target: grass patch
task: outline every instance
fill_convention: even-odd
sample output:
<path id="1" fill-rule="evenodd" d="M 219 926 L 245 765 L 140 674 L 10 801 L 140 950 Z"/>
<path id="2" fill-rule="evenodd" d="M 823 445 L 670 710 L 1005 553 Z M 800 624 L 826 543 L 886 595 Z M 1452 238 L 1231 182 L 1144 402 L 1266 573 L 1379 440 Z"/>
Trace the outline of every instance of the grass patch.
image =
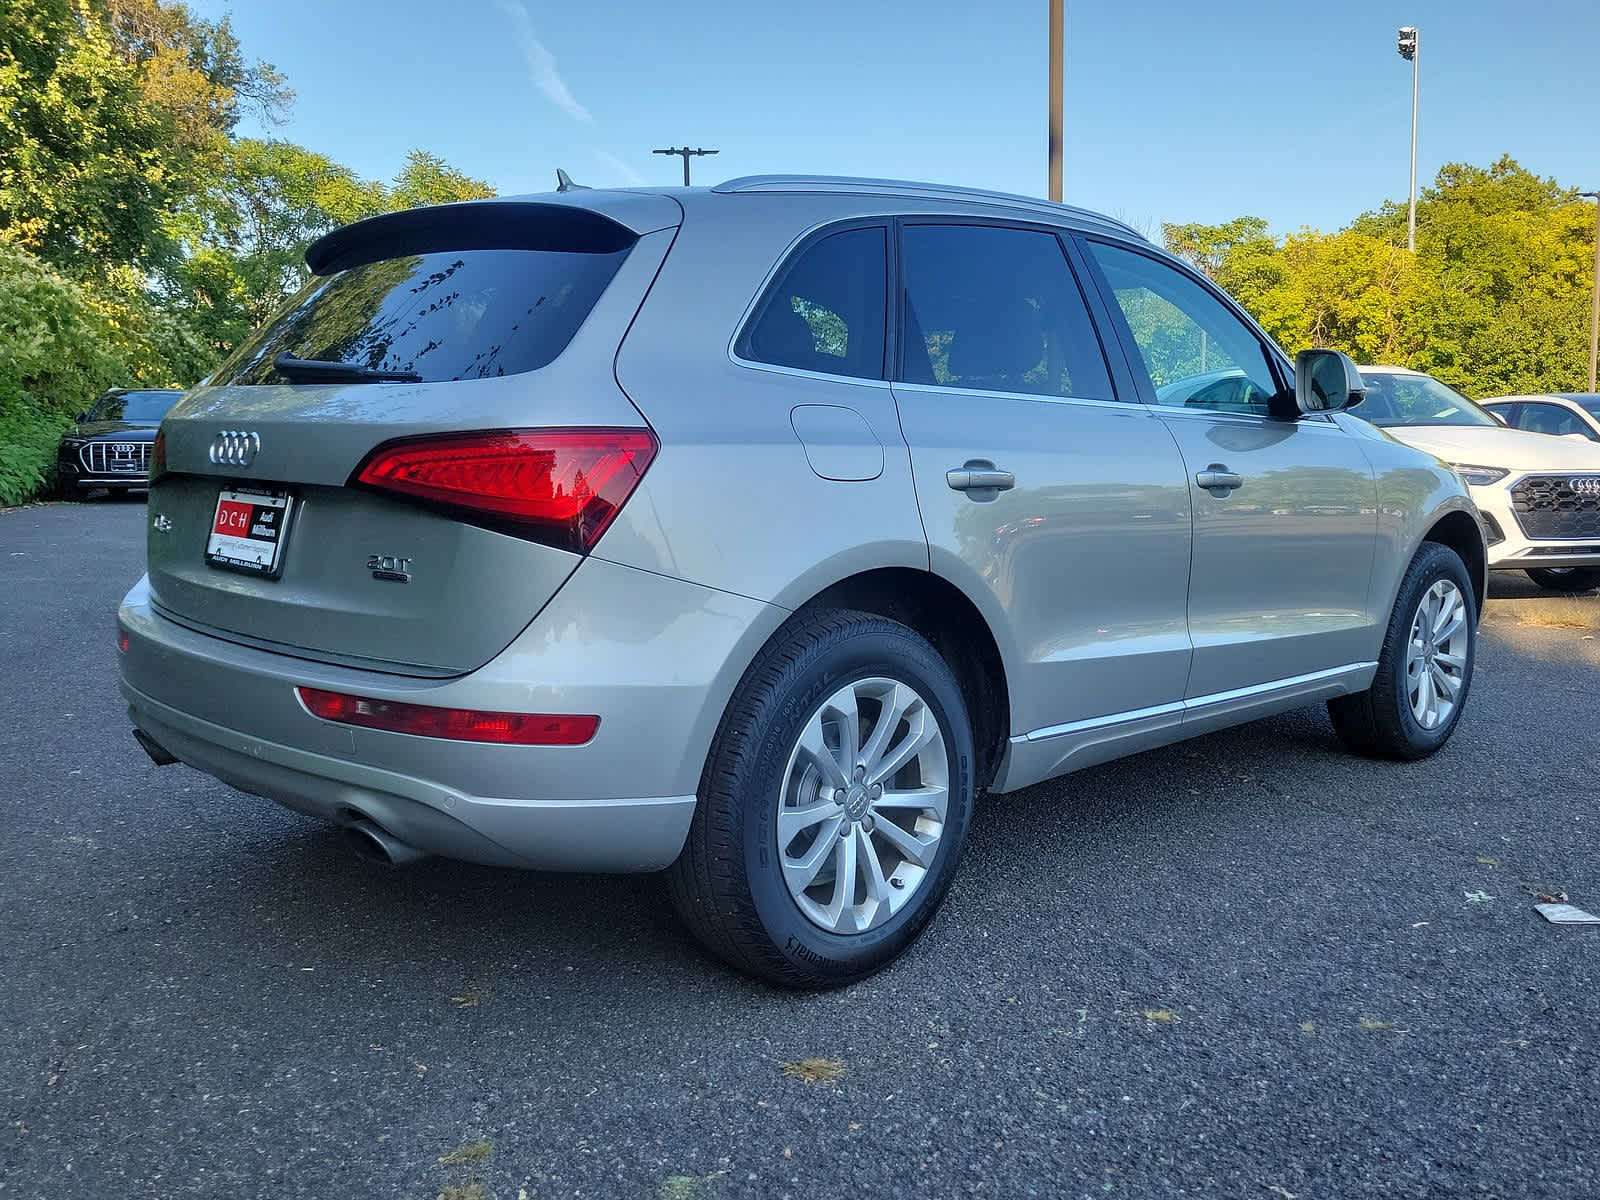
<path id="1" fill-rule="evenodd" d="M 493 1146 L 488 1140 L 479 1140 L 465 1143 L 439 1157 L 438 1162 L 445 1165 L 453 1165 L 485 1162 L 493 1156 Z"/>
<path id="2" fill-rule="evenodd" d="M 1181 1023 L 1182 1018 L 1172 1010 L 1163 1008 L 1155 1009 L 1142 1009 L 1142 1015 L 1146 1021 L 1158 1024 L 1174 1024 Z"/>
<path id="3" fill-rule="evenodd" d="M 462 1184 L 445 1186 L 438 1194 L 437 1200 L 488 1200 L 488 1194 L 486 1186 L 481 1182 L 475 1180 Z"/>
<path id="4" fill-rule="evenodd" d="M 811 1057 L 795 1061 L 782 1063 L 781 1070 L 785 1076 L 809 1084 L 820 1084 L 833 1083 L 843 1078 L 846 1073 L 846 1065 L 842 1060 L 817 1057 Z"/>

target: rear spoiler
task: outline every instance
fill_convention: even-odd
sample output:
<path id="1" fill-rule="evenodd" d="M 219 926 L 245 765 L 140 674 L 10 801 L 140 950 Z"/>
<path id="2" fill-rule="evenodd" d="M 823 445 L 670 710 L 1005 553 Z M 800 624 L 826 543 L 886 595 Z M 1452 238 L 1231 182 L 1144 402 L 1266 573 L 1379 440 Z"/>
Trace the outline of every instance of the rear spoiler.
<path id="1" fill-rule="evenodd" d="M 306 251 L 305 262 L 314 275 L 325 275 L 401 255 L 457 250 L 517 249 L 606 254 L 630 248 L 643 234 L 682 223 L 682 208 L 670 197 L 652 193 L 592 190 L 582 193 L 582 201 L 566 194 L 534 198 L 496 199 L 397 211 L 343 226 L 314 241 Z"/>

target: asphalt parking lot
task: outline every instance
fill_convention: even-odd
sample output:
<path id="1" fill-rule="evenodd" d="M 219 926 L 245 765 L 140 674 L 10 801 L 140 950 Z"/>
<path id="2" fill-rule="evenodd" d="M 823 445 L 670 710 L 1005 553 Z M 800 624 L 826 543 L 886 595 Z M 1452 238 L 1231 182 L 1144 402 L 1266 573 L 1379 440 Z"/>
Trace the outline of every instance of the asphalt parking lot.
<path id="1" fill-rule="evenodd" d="M 0 512 L 0 911 L 0 1197 L 735 1197 L 882 1195 L 1347 1197 L 1354 1196 L 1582 1197 L 1600 1194 L 1600 929 L 1548 926 L 1531 907 L 1543 891 L 1600 912 L 1595 708 L 1600 698 L 1600 597 L 1550 599 L 1517 579 L 1494 584 L 1470 706 L 1451 746 L 1430 762 L 1399 767 L 1348 758 L 1318 707 L 1071 776 L 981 807 L 966 862 L 943 913 L 909 956 L 877 978 L 829 995 L 791 996 L 739 979 L 707 960 L 674 922 L 657 879 L 524 875 L 432 860 L 396 873 L 356 862 L 329 829 L 179 767 L 156 769 L 132 741 L 115 684 L 113 606 L 142 568 L 144 504 L 117 500 Z M 795 1079 L 784 1064 L 834 1059 Z"/>

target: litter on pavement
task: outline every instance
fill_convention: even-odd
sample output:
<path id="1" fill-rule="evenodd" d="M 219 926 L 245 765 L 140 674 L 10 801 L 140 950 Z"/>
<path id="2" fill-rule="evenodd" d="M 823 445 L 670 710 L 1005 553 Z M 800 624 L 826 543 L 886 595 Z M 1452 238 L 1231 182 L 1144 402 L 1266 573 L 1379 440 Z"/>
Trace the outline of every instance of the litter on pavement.
<path id="1" fill-rule="evenodd" d="M 1541 903 L 1535 905 L 1536 910 L 1549 922 L 1559 924 L 1600 925 L 1600 917 L 1566 903 Z"/>

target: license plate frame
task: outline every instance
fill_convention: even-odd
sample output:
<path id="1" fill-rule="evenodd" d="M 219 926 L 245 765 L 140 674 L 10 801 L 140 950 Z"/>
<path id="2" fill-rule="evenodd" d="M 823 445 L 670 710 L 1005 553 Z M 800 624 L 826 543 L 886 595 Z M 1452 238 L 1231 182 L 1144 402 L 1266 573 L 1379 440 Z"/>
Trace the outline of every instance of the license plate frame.
<path id="1" fill-rule="evenodd" d="M 220 488 L 207 535 L 204 560 L 211 567 L 261 578 L 276 579 L 281 577 L 293 515 L 298 509 L 297 498 L 290 489 L 256 486 L 231 485 Z"/>

